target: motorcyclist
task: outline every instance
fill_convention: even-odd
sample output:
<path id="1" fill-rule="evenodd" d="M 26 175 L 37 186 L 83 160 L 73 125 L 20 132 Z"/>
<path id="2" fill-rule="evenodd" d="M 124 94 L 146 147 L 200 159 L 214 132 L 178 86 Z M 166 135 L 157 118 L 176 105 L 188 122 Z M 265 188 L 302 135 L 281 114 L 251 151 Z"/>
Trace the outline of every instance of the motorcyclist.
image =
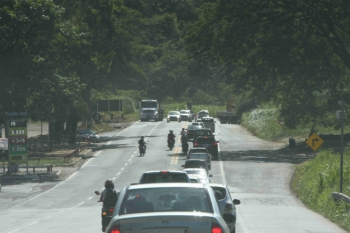
<path id="1" fill-rule="evenodd" d="M 146 143 L 144 139 L 144 136 L 141 136 L 140 140 L 138 141 L 139 147 L 139 149 L 143 147 L 144 147 L 145 153 L 146 151 Z"/>
<path id="2" fill-rule="evenodd" d="M 185 136 L 181 136 L 182 149 L 183 153 L 187 153 L 188 151 L 188 138 L 186 134 Z"/>
<path id="3" fill-rule="evenodd" d="M 167 135 L 168 139 L 168 145 L 169 145 L 171 141 L 175 142 L 175 135 L 173 134 L 173 130 L 170 130 L 168 136 Z"/>
<path id="4" fill-rule="evenodd" d="M 102 231 L 104 232 L 109 223 L 110 220 L 108 220 L 104 219 L 103 211 L 104 213 L 108 208 L 116 206 L 115 205 L 117 200 L 120 193 L 120 191 L 116 189 L 114 189 L 114 184 L 112 180 L 109 179 L 105 181 L 104 188 L 100 195 L 100 200 L 99 198 L 98 202 L 103 202 L 102 213 L 101 212 L 102 226 Z M 107 201 L 106 197 L 108 191 L 108 197 L 109 197 L 110 193 L 111 193 L 116 196 L 112 198 L 108 198 L 109 200 Z M 110 202 L 111 199 L 113 203 L 108 203 L 106 202 Z M 112 206 L 107 206 L 107 205 L 111 205 Z"/>
<path id="5" fill-rule="evenodd" d="M 185 128 L 182 128 L 182 131 L 180 133 L 181 137 L 183 137 L 187 135 L 186 130 L 185 132 Z"/>

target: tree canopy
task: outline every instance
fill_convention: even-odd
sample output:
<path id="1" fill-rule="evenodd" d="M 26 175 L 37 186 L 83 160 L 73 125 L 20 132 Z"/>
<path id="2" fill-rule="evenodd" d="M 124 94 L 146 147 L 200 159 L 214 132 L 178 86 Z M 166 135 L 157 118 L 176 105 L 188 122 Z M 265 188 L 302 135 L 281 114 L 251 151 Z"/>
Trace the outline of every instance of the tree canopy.
<path id="1" fill-rule="evenodd" d="M 181 101 L 204 101 L 197 97 L 205 94 L 210 97 L 210 102 L 223 104 L 226 99 L 236 96 L 257 99 L 261 102 L 272 101 L 281 106 L 281 115 L 285 117 L 288 126 L 293 127 L 301 120 L 310 121 L 321 119 L 324 113 L 338 109 L 337 101 L 341 99 L 350 104 L 349 86 L 350 52 L 349 44 L 350 2 L 342 0 L 297 1 L 287 0 L 246 1 L 242 0 L 99 0 L 2 0 L 0 4 L 0 81 L 0 115 L 13 111 L 28 111 L 33 119 L 47 120 L 51 117 L 65 120 L 79 117 L 89 112 L 91 92 L 95 90 L 135 90 L 144 93 L 144 97 L 164 100 L 168 97 Z"/>

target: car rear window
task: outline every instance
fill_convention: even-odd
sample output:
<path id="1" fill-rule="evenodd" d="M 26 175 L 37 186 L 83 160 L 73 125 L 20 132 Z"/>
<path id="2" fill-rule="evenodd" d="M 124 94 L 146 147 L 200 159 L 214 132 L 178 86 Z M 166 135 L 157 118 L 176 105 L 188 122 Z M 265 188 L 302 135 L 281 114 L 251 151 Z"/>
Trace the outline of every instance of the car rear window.
<path id="1" fill-rule="evenodd" d="M 212 187 L 212 188 L 214 191 L 216 199 L 219 200 L 224 199 L 226 196 L 226 189 L 222 187 Z"/>
<path id="2" fill-rule="evenodd" d="M 156 174 L 151 173 L 149 174 L 145 174 L 140 182 L 140 183 L 144 184 L 145 183 L 160 183 L 179 182 L 183 182 L 188 183 L 187 175 L 183 173 L 177 173 L 173 174 L 169 173 L 170 174 L 166 174 L 154 173 Z"/>
<path id="3" fill-rule="evenodd" d="M 213 208 L 211 200 L 207 189 L 202 188 L 178 187 L 156 187 L 154 188 L 144 188 L 129 190 L 125 194 L 121 206 L 119 213 L 120 215 L 124 215 L 136 213 L 157 212 L 179 211 L 194 212 L 200 212 L 213 213 Z"/>
<path id="4" fill-rule="evenodd" d="M 188 159 L 185 163 L 185 166 L 183 167 L 188 168 L 204 168 L 206 167 L 206 163 L 207 162 L 198 160 L 196 161 L 188 161 Z"/>
<path id="5" fill-rule="evenodd" d="M 207 149 L 203 148 L 197 148 L 199 149 L 193 148 L 192 148 L 189 153 L 191 154 L 192 153 L 208 153 Z"/>
<path id="6" fill-rule="evenodd" d="M 210 118 L 202 118 L 202 122 L 214 122 L 214 119 Z"/>
<path id="7" fill-rule="evenodd" d="M 196 142 L 200 144 L 205 143 L 214 143 L 215 141 L 216 140 L 212 137 L 198 137 Z"/>
<path id="8" fill-rule="evenodd" d="M 211 130 L 209 129 L 200 129 L 195 131 L 196 136 L 212 136 L 213 134 Z"/>

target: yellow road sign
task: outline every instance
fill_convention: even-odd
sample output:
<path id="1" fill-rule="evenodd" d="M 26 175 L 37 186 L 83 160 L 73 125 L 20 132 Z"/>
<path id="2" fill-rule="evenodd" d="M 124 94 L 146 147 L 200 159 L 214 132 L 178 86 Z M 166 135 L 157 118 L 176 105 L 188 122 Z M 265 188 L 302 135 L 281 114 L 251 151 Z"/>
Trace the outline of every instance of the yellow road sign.
<path id="1" fill-rule="evenodd" d="M 306 141 L 307 145 L 309 145 L 311 149 L 313 149 L 315 151 L 324 143 L 323 139 L 316 134 L 317 133 L 313 133 Z"/>

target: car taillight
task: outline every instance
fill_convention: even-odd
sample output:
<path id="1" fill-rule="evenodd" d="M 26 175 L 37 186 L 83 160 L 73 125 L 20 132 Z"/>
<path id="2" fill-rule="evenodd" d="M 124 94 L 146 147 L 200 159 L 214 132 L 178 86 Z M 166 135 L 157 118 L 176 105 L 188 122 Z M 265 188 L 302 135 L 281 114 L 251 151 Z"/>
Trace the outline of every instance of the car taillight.
<path id="1" fill-rule="evenodd" d="M 195 141 L 194 146 L 198 146 L 198 143 L 196 142 Z"/>
<path id="2" fill-rule="evenodd" d="M 218 145 L 217 142 L 213 142 L 215 143 L 212 145 L 217 146 Z"/>
<path id="3" fill-rule="evenodd" d="M 213 222 L 212 227 L 211 233 L 222 233 L 223 232 L 219 224 L 215 223 L 214 224 Z"/>
<path id="4" fill-rule="evenodd" d="M 110 207 L 108 211 L 109 213 L 113 213 L 114 211 L 114 207 Z"/>
<path id="5" fill-rule="evenodd" d="M 110 231 L 110 233 L 121 233 L 119 226 L 113 226 Z"/>

